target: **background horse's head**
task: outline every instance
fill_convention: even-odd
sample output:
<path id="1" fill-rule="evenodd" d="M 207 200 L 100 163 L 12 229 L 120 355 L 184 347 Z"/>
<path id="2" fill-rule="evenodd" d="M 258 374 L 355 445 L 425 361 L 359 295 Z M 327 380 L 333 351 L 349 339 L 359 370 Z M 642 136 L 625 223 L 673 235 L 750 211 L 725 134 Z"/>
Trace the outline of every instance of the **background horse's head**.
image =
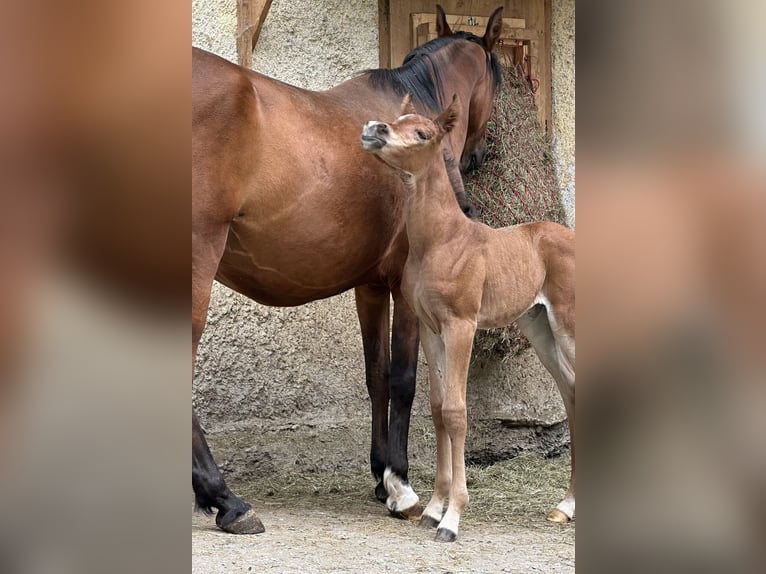
<path id="1" fill-rule="evenodd" d="M 493 99 L 502 82 L 501 66 L 492 51 L 502 33 L 502 7 L 497 8 L 489 18 L 485 33 L 482 37 L 463 31 L 453 32 L 447 22 L 445 11 L 437 4 L 436 38 L 412 50 L 405 58 L 400 68 L 370 71 L 370 80 L 376 88 L 392 88 L 400 97 L 409 93 L 421 113 L 436 114 L 447 106 L 453 94 L 459 94 L 463 103 L 463 112 L 450 136 L 449 147 L 455 158 L 445 155 L 447 162 L 460 159 L 460 167 L 464 170 L 479 167 L 487 147 L 483 141 L 488 121 L 493 109 Z"/>
<path id="2" fill-rule="evenodd" d="M 468 106 L 468 123 L 465 143 L 460 162 L 460 168 L 464 173 L 477 168 L 482 164 L 487 148 L 484 138 L 488 121 L 493 109 L 493 99 L 502 82 L 501 66 L 492 51 L 501 35 L 503 23 L 502 18 L 503 6 L 496 8 L 490 17 L 483 38 L 467 32 L 453 33 L 447 22 L 445 13 L 441 6 L 437 4 L 437 17 L 436 28 L 439 37 L 462 37 L 469 41 L 479 45 L 483 48 L 486 61 L 485 73 L 480 82 L 476 84 Z"/>

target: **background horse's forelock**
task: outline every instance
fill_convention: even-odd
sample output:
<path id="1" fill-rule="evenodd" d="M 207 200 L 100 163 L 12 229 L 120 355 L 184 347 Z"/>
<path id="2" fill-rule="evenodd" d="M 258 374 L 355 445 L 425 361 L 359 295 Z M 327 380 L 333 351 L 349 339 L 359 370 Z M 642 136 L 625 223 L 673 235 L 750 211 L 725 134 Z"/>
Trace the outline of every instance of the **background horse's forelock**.
<path id="1" fill-rule="evenodd" d="M 442 109 L 446 103 L 442 88 L 441 69 L 451 65 L 450 53 L 457 43 L 463 40 L 475 43 L 485 49 L 481 38 L 469 32 L 456 32 L 450 36 L 437 38 L 413 49 L 403 60 L 402 67 L 394 69 L 383 69 L 367 70 L 361 73 L 367 75 L 372 86 L 377 89 L 391 88 L 398 95 L 403 97 L 407 93 L 411 94 L 415 103 L 419 103 L 434 112 Z M 494 53 L 486 55 L 487 72 L 492 77 L 493 95 L 500 89 L 502 81 L 502 68 Z"/>

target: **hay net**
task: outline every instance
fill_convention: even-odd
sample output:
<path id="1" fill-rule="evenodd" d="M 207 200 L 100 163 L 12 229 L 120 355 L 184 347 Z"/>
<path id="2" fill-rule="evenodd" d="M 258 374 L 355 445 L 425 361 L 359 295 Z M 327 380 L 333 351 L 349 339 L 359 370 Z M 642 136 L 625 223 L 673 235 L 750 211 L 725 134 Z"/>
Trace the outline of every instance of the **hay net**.
<path id="1" fill-rule="evenodd" d="M 486 133 L 487 153 L 482 167 L 465 176 L 465 189 L 478 212 L 478 219 L 492 227 L 501 227 L 527 222 L 547 220 L 564 223 L 564 215 L 554 169 L 551 145 L 538 120 L 534 96 L 535 80 L 530 79 L 523 65 L 512 65 L 505 59 L 502 88 L 496 96 L 494 108 Z M 474 358 L 497 356 L 509 357 L 530 346 L 515 324 L 507 327 L 477 332 L 473 353 Z"/>

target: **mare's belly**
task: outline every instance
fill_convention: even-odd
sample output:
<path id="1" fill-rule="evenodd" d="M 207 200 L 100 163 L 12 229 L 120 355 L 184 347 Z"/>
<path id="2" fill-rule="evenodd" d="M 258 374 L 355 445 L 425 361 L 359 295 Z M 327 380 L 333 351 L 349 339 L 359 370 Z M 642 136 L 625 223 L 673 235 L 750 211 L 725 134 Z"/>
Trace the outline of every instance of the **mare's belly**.
<path id="1" fill-rule="evenodd" d="M 326 225 L 319 226 L 315 220 L 284 222 L 277 227 L 251 222 L 235 221 L 231 226 L 224 254 L 215 278 L 227 286 L 263 304 L 277 306 L 292 306 L 335 295 L 358 285 L 379 280 L 379 265 L 390 239 L 385 229 L 376 229 L 374 224 L 352 228 L 348 226 Z"/>

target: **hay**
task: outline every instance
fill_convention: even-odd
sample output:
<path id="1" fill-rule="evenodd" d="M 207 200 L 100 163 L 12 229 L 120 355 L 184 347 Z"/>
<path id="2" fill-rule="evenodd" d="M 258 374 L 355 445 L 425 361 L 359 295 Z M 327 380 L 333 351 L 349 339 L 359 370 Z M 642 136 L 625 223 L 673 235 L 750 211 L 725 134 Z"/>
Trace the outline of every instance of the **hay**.
<path id="1" fill-rule="evenodd" d="M 564 216 L 554 170 L 551 146 L 538 121 L 533 91 L 519 68 L 505 65 L 502 89 L 496 98 L 494 110 L 487 129 L 488 152 L 484 163 L 480 169 L 468 175 L 465 180 L 466 191 L 478 210 L 480 220 L 492 227 L 500 227 L 533 221 L 550 220 L 564 223 Z M 474 358 L 484 358 L 494 355 L 511 356 L 528 347 L 528 343 L 515 324 L 504 328 L 478 332 L 474 342 Z"/>
<path id="2" fill-rule="evenodd" d="M 547 527 L 546 515 L 564 496 L 569 479 L 570 457 L 566 456 L 549 459 L 536 454 L 527 454 L 486 467 L 470 465 L 466 468 L 467 482 L 470 498 L 469 508 L 464 517 L 464 523 L 512 523 Z M 334 512 L 359 514 L 384 513 L 382 505 L 373 496 L 374 482 L 367 471 L 343 471 L 339 472 L 304 473 L 291 472 L 265 475 L 252 482 L 233 484 L 234 490 L 257 506 L 323 509 Z M 411 483 L 421 497 L 423 503 L 427 503 L 433 488 L 435 473 L 431 465 L 416 464 L 411 466 L 409 476 Z"/>

